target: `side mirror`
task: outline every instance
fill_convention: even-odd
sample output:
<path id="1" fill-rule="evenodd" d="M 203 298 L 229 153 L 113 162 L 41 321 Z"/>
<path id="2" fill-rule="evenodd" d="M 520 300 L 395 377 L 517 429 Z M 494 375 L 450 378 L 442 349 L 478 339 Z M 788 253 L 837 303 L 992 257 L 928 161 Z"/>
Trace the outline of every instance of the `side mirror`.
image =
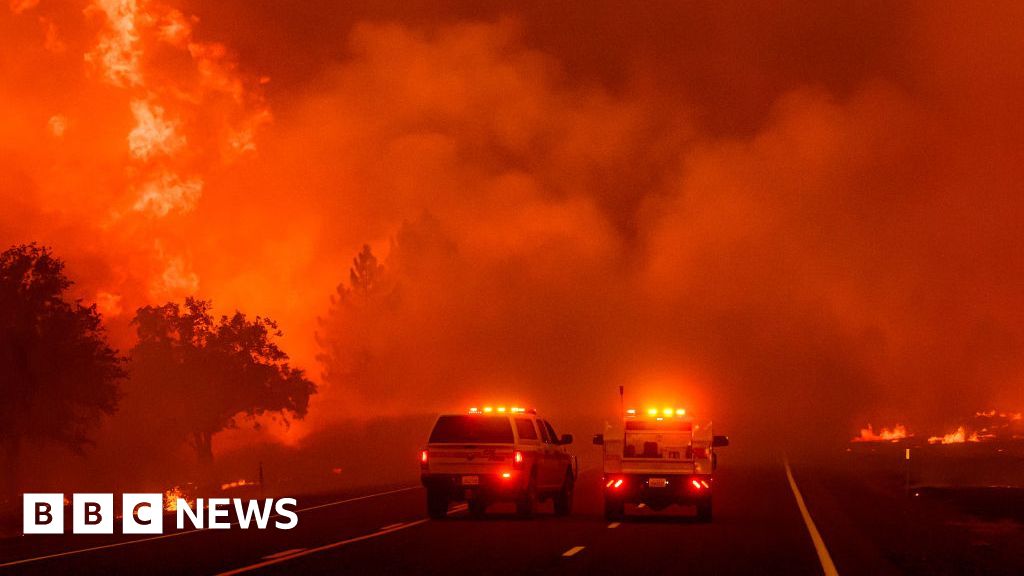
<path id="1" fill-rule="evenodd" d="M 603 445 L 604 443 L 604 439 L 603 434 L 595 434 L 593 437 L 593 444 L 596 445 Z"/>
<path id="2" fill-rule="evenodd" d="M 571 434 L 563 434 L 559 442 L 560 444 L 565 445 L 572 444 L 573 440 L 573 435 Z"/>
<path id="3" fill-rule="evenodd" d="M 729 440 L 728 436 L 720 435 L 714 435 L 712 442 L 712 447 L 725 447 L 729 446 Z"/>

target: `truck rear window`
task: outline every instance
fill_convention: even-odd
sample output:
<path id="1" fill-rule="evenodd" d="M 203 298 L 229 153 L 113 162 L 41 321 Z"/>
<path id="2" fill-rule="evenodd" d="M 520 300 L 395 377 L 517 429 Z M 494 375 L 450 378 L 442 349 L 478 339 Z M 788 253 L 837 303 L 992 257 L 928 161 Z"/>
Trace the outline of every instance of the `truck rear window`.
<path id="1" fill-rule="evenodd" d="M 429 443 L 513 443 L 513 432 L 508 416 L 456 415 L 447 415 L 439 418 L 429 438 Z"/>

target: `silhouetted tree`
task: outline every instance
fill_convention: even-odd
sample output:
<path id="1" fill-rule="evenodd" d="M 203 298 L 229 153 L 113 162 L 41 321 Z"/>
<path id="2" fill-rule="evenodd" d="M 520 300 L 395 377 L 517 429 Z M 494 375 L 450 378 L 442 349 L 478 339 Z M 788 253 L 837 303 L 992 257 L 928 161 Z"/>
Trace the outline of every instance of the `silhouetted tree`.
<path id="1" fill-rule="evenodd" d="M 362 249 L 353 260 L 353 265 L 350 271 L 350 291 L 357 293 L 365 298 L 381 289 L 384 278 L 384 268 L 373 253 L 369 245 L 364 245 Z M 344 289 L 344 284 L 340 288 Z"/>
<path id="2" fill-rule="evenodd" d="M 318 319 L 317 341 L 321 349 L 318 359 L 324 367 L 323 378 L 338 390 L 352 391 L 380 398 L 397 391 L 392 363 L 385 360 L 389 343 L 394 342 L 395 331 L 401 332 L 412 308 L 421 303 L 436 301 L 424 294 L 449 291 L 463 272 L 456 259 L 457 251 L 455 243 L 445 234 L 439 222 L 427 213 L 413 222 L 405 222 L 392 240 L 386 266 L 381 264 L 368 246 L 364 245 L 352 262 L 347 281 L 343 279 L 331 299 L 331 305 L 326 315 Z"/>
<path id="3" fill-rule="evenodd" d="M 282 335 L 276 323 L 269 319 L 258 317 L 250 321 L 240 311 L 214 321 L 210 313 L 210 302 L 188 298 L 183 309 L 176 303 L 139 308 L 133 321 L 138 335 L 138 342 L 131 352 L 132 376 L 160 407 L 165 417 L 176 420 L 183 434 L 187 434 L 201 462 L 212 462 L 212 436 L 218 432 L 237 425 L 237 416 L 243 415 L 252 419 L 265 413 L 277 413 L 284 417 L 302 418 L 306 415 L 310 395 L 316 392 L 316 386 L 304 376 L 304 372 L 287 364 L 288 356 L 273 339 Z"/>
<path id="4" fill-rule="evenodd" d="M 52 441 L 80 451 L 91 442 L 90 433 L 103 415 L 115 413 L 118 401 L 120 380 L 125 376 L 122 358 L 108 345 L 95 304 L 86 308 L 79 301 L 69 302 L 64 297 L 72 283 L 63 273 L 64 264 L 46 248 L 33 244 L 14 246 L 0 255 L 0 436 L 9 465 L 3 474 L 13 476 L 23 442 L 27 440 Z"/>

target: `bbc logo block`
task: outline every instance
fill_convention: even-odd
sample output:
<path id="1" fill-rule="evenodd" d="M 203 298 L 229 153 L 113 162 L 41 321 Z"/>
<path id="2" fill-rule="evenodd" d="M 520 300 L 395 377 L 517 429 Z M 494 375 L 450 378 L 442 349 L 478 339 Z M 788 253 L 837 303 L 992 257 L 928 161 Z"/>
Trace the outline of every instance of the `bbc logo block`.
<path id="1" fill-rule="evenodd" d="M 63 494 L 57 493 L 25 493 L 23 503 L 23 534 L 62 534 L 64 530 L 64 501 Z"/>

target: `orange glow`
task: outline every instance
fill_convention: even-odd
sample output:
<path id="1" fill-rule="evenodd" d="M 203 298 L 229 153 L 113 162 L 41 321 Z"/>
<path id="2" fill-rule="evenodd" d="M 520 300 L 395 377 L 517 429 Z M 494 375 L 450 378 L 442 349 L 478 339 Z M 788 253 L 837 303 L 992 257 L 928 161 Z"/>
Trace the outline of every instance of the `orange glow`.
<path id="1" fill-rule="evenodd" d="M 191 506 L 194 506 L 196 499 L 188 497 L 183 489 L 179 486 L 174 486 L 173 488 L 169 489 L 164 492 L 164 499 L 165 503 L 164 507 L 165 511 L 176 511 L 178 498 L 183 499 Z"/>
<path id="2" fill-rule="evenodd" d="M 249 486 L 253 486 L 257 483 L 243 479 L 241 479 L 233 482 L 225 483 L 221 484 L 220 489 L 224 491 L 236 488 L 244 487 Z"/>
<path id="3" fill-rule="evenodd" d="M 897 424 L 891 429 L 883 427 L 877 434 L 870 423 L 866 428 L 861 428 L 859 436 L 853 438 L 851 442 L 897 442 L 908 437 L 907 428 L 901 424 Z"/>
<path id="4" fill-rule="evenodd" d="M 959 426 L 957 430 L 943 436 L 933 436 L 928 439 L 928 444 L 958 444 L 968 442 L 980 442 L 977 432 L 973 432 L 968 435 L 964 426 Z"/>

